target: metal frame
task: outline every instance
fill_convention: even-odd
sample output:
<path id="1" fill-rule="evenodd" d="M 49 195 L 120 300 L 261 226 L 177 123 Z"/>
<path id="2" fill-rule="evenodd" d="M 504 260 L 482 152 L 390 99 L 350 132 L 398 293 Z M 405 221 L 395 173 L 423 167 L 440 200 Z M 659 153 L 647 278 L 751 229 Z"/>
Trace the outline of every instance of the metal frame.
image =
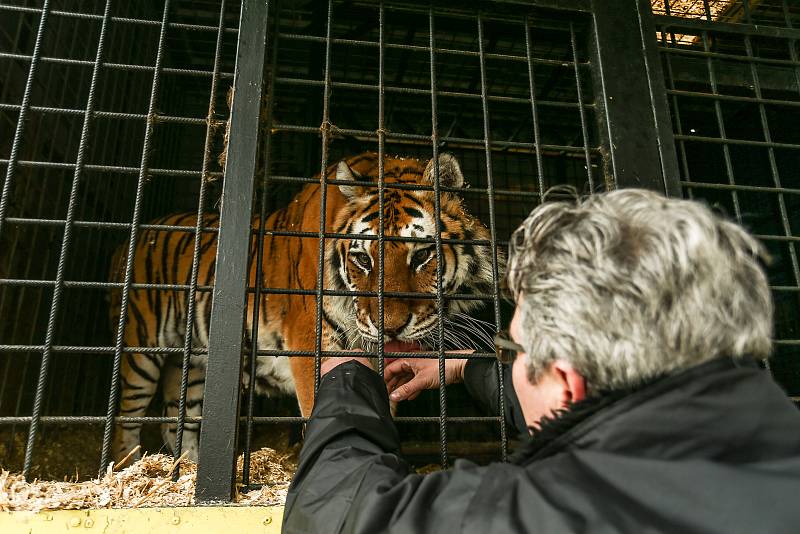
<path id="1" fill-rule="evenodd" d="M 800 101 L 775 97 L 760 68 L 787 71 L 800 89 L 799 33 L 783 0 L 786 24 L 755 25 L 757 11 L 749 8 L 742 23 L 683 18 L 669 14 L 652 16 L 648 0 L 620 0 L 612 11 L 600 0 L 510 0 L 485 3 L 479 8 L 444 1 L 434 6 L 403 0 L 341 2 L 330 0 L 303 16 L 309 27 L 282 27 L 280 13 L 296 7 L 267 0 L 243 0 L 238 30 L 226 17 L 226 1 L 221 0 L 217 25 L 173 22 L 169 7 L 183 0 L 165 0 L 159 21 L 154 15 L 114 16 L 107 0 L 104 15 L 51 10 L 48 0 L 40 8 L 0 5 L 1 11 L 40 19 L 32 53 L 0 51 L 0 60 L 29 66 L 22 101 L 8 102 L 0 93 L 0 113 L 19 116 L 6 167 L 0 206 L 0 237 L 12 227 L 55 235 L 64 228 L 57 268 L 33 280 L 28 273 L 0 278 L 0 289 L 15 288 L 40 295 L 53 291 L 44 340 L 0 340 L 0 352 L 36 361 L 31 355 L 42 355 L 31 414 L 20 415 L 21 389 L 13 416 L 0 416 L 0 426 L 29 425 L 23 472 L 30 476 L 38 437 L 47 425 L 104 425 L 101 468 L 110 461 L 111 432 L 116 424 L 177 424 L 175 458 L 180 456 L 185 423 L 203 423 L 196 495 L 199 502 L 228 501 L 234 496 L 237 446 L 244 449 L 243 485 L 250 486 L 249 458 L 256 425 L 306 422 L 302 417 L 259 416 L 252 387 L 241 413 L 242 369 L 246 360 L 254 377 L 257 356 L 314 357 L 317 388 L 321 357 L 354 354 L 350 351 L 323 351 L 321 299 L 335 295 L 377 296 L 383 333 L 383 298 L 396 297 L 434 299 L 439 313 L 437 350 L 424 355 L 386 352 L 383 347 L 360 355 L 376 357 L 381 371 L 387 356 L 436 358 L 442 381 L 448 353 L 442 312 L 450 299 L 486 301 L 496 328 L 503 321 L 496 247 L 505 246 L 504 227 L 514 209 L 544 201 L 545 189 L 562 179 L 553 162 L 570 162 L 577 170 L 569 178 L 588 185 L 588 192 L 619 187 L 646 187 L 674 196 L 720 192 L 730 194 L 735 217 L 743 223 L 742 199 L 751 194 L 769 194 L 777 201 L 780 229 L 758 234 L 770 246 L 783 247 L 787 279 L 771 286 L 778 296 L 800 296 L 800 268 L 790 202 L 800 190 L 782 176 L 775 153 L 800 147 L 773 137 L 768 112 L 773 105 L 800 109 Z M 327 231 L 324 186 L 319 231 L 268 231 L 271 235 L 317 240 L 317 285 L 312 289 L 266 287 L 260 264 L 253 287 L 248 287 L 247 262 L 252 245 L 260 258 L 268 201 L 281 187 L 320 183 L 309 175 L 321 169 L 322 183 L 340 141 L 376 147 L 381 161 L 376 183 L 357 183 L 376 188 L 379 196 L 378 290 L 353 293 L 322 288 L 325 240 L 356 237 Z M 492 293 L 469 295 L 446 294 L 441 288 L 442 266 L 437 262 L 437 292 L 425 293 L 384 291 L 384 245 L 399 240 L 434 244 L 438 260 L 448 243 L 492 248 Z M 385 192 L 395 188 L 434 191 L 438 216 L 441 191 L 457 192 L 467 200 L 489 206 L 479 217 L 490 229 L 490 239 L 408 239 L 383 234 Z M 180 396 L 177 417 L 117 417 L 120 361 L 128 353 L 169 356 L 181 361 Z M 245 313 L 252 313 L 256 340 L 261 294 L 313 295 L 317 301 L 314 351 L 268 350 L 244 344 Z M 103 414 L 55 415 L 48 410 L 50 365 L 55 356 L 105 355 L 112 364 L 108 397 L 103 399 Z M 126 347 L 122 335 L 129 291 L 172 292 L 187 295 L 182 347 Z M 124 300 L 113 344 L 62 344 L 56 332 L 70 291 L 104 291 L 121 290 Z M 437 164 L 432 186 L 385 183 L 382 157 L 398 147 L 434 157 L 446 149 L 472 155 L 471 163 L 482 184 L 463 191 L 441 185 Z M 137 283 L 130 277 L 135 240 L 149 231 L 172 232 L 194 245 L 190 278 L 180 283 Z M 77 248 L 75 233 L 129 237 L 126 274 L 122 282 L 84 280 L 66 269 Z M 509 437 L 501 413 L 488 416 L 454 415 L 452 395 L 441 388 L 434 412 L 397 417 L 397 424 L 436 427 L 439 463 L 449 466 L 456 425 L 492 424 L 497 431 L 500 459 L 506 460 Z M 142 224 L 148 215 L 144 190 L 149 180 L 163 180 L 161 192 L 180 179 L 198 181 L 195 225 Z M 62 185 L 65 213 L 11 214 L 11 192 L 21 171 L 72 174 Z M 93 174 L 136 179 L 130 220 L 104 220 L 90 209 L 77 209 L 90 201 L 77 187 Z M 24 159 L 25 131 L 34 116 L 72 122 L 68 136 L 77 138 L 77 121 L 82 125 L 75 163 L 58 161 L 46 154 Z M 218 93 L 221 80 L 232 80 L 235 88 L 222 196 L 220 228 L 205 226 L 202 216 L 210 205 L 210 183 L 223 177 L 209 159 L 221 124 Z M 40 44 L 54 22 L 95 23 L 100 28 L 94 60 L 47 56 Z M 32 101 L 30 94 L 43 68 L 89 68 L 87 105 L 63 105 L 61 100 Z M 108 72 L 147 74 L 147 112 L 98 105 L 97 78 Z M 107 59 L 106 26 L 157 31 L 154 65 Z M 90 134 L 109 123 L 143 131 L 142 150 L 123 162 L 89 157 Z M 202 168 L 187 168 L 156 158 L 151 148 L 171 149 L 175 139 L 158 139 L 157 127 L 204 127 Z M 210 98 L 205 116 L 158 112 L 168 93 L 167 78 L 210 80 Z M 169 63 L 164 58 L 174 32 L 213 36 L 213 67 Z M 767 151 L 770 183 L 753 185 L 736 178 L 732 151 L 745 145 Z M 722 107 L 730 103 L 757 107 L 763 140 L 732 138 L 727 131 Z M 724 152 L 725 180 L 709 181 L 695 175 L 686 147 L 698 143 L 718 147 Z M 699 136 L 684 131 L 680 104 L 687 99 L 708 102 L 720 134 Z M 203 417 L 186 416 L 190 358 L 208 357 Z M 738 62 L 750 72 L 754 94 L 724 94 L 717 62 Z M 217 233 L 217 279 L 211 284 L 198 279 L 199 245 L 204 233 Z M 278 136 L 297 136 L 310 156 L 309 170 L 280 165 Z M 512 154 L 529 159 L 536 186 L 522 191 L 497 166 Z M 337 96 L 345 94 L 365 109 L 375 103 L 377 125 L 339 122 Z M 214 298 L 208 347 L 194 347 L 191 340 L 197 299 Z M 681 86 L 672 66 L 682 58 L 702 62 L 708 74 L 708 89 Z M 307 102 L 322 122 L 303 123 L 300 113 L 286 111 L 279 101 L 292 92 L 322 95 Z M 348 55 L 337 56 L 345 48 L 348 54 L 370 54 L 378 69 L 375 78 L 346 76 Z M 426 103 L 407 127 L 393 126 L 393 108 L 406 98 Z M 756 37 L 787 42 L 789 58 L 759 57 Z M 315 67 L 291 70 L 285 50 L 318 51 Z M 388 76 L 393 58 L 414 63 L 423 82 L 409 83 L 403 75 Z M 554 139 L 548 123 L 556 112 L 574 121 L 572 138 Z M 401 39 L 392 21 L 406 15 L 425 22 Z M 495 84 L 500 64 L 523 82 L 504 92 Z M 348 5 L 375 19 L 344 32 Z M 718 50 L 712 38 L 720 34 L 739 36 L 741 50 Z M 560 56 L 543 54 L 541 32 L 557 33 Z M 696 47 L 671 45 L 669 32 L 700 34 Z M 236 69 L 224 64 L 224 40 L 236 36 Z M 498 48 L 495 24 L 517 33 L 516 41 Z M 59 387 L 67 389 L 82 364 L 72 362 Z M 800 340 L 783 336 L 775 341 L 780 348 L 795 350 Z M 472 71 L 456 81 L 446 68 L 455 65 Z M 513 117 L 525 115 L 515 130 L 496 119 Z M 110 212 L 121 211 L 126 199 L 108 200 Z M 0 400 L 9 378 L 10 357 L 3 370 Z M 261 227 L 251 227 L 255 208 L 260 213 Z M 239 444 L 239 424 L 247 425 L 243 443 Z M 103 253 L 99 239 L 87 249 Z M 493 358 L 485 350 L 469 358 Z M 252 311 L 245 303 L 252 292 L 255 296 Z M 469 111 L 453 113 L 454 103 Z"/>
<path id="2" fill-rule="evenodd" d="M 234 81 L 234 98 L 230 117 L 231 129 L 226 162 L 217 251 L 217 264 L 227 266 L 217 270 L 209 338 L 207 376 L 214 377 L 213 387 L 205 387 L 203 411 L 205 423 L 201 428 L 200 442 L 201 452 L 197 475 L 196 498 L 201 502 L 233 499 L 242 371 L 242 353 L 249 251 L 254 190 L 253 183 L 258 161 L 259 125 L 266 53 L 269 0 L 245 0 L 242 5 L 237 51 L 236 74 Z"/>
<path id="3" fill-rule="evenodd" d="M 615 187 L 640 187 L 657 190 L 672 196 L 679 195 L 677 162 L 666 125 L 670 123 L 663 91 L 658 91 L 659 84 L 663 85 L 659 70 L 654 65 L 656 39 L 647 22 L 650 6 L 643 0 L 622 0 L 611 10 L 600 0 L 593 0 L 593 21 L 596 40 L 593 55 L 597 67 L 593 72 L 601 95 L 598 101 L 602 106 L 604 144 L 608 153 L 603 155 L 609 168 L 607 175 L 615 178 Z M 643 50 L 645 54 L 630 54 L 630 50 Z M 623 32 L 620 28 L 631 29 Z"/>

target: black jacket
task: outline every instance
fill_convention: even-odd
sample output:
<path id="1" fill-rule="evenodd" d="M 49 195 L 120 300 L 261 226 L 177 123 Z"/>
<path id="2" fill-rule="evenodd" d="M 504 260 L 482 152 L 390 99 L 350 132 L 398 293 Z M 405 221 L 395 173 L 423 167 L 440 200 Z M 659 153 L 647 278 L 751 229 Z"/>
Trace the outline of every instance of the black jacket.
<path id="1" fill-rule="evenodd" d="M 735 533 L 800 532 L 800 413 L 767 373 L 752 364 L 719 359 L 662 379 L 595 410 L 577 422 L 552 424 L 559 429 L 555 438 L 531 440 L 518 455 L 516 462 L 483 466 L 458 460 L 453 469 L 422 476 L 412 473 L 398 454 L 399 438 L 389 413 L 386 388 L 378 374 L 355 362 L 340 365 L 323 378 L 285 510 L 284 533 L 379 533 L 386 532 L 454 534 L 460 532 L 491 534 L 526 532 L 670 532 Z"/>

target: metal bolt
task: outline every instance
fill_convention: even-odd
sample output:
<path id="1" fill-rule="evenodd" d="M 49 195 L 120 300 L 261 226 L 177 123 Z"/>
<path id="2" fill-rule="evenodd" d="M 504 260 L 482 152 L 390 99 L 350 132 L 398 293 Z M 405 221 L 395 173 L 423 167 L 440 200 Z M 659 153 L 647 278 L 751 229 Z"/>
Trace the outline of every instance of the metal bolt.
<path id="1" fill-rule="evenodd" d="M 264 526 L 265 525 L 269 525 L 272 521 L 272 520 L 271 516 L 267 516 L 263 521 Z"/>
<path id="2" fill-rule="evenodd" d="M 81 519 L 76 517 L 70 520 L 70 526 L 75 527 L 76 527 L 80 526 L 81 522 Z"/>
<path id="3" fill-rule="evenodd" d="M 180 517 L 176 515 L 177 516 L 173 516 L 171 521 L 173 525 L 178 525 L 180 522 Z"/>
<path id="4" fill-rule="evenodd" d="M 94 523 L 93 519 L 89 518 L 86 518 L 84 522 L 84 527 L 87 528 L 92 528 L 94 524 Z"/>

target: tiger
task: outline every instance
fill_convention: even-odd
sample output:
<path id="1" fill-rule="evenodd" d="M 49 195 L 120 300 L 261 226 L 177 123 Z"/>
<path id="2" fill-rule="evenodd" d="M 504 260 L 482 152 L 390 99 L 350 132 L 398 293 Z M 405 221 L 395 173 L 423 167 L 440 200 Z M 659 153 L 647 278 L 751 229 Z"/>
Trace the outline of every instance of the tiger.
<path id="1" fill-rule="evenodd" d="M 378 241 L 380 214 L 378 188 L 379 161 L 377 153 L 367 152 L 335 162 L 326 169 L 325 232 L 341 236 L 324 239 L 323 289 L 335 291 L 323 297 L 321 324 L 322 351 L 358 349 L 374 351 L 380 345 L 378 298 L 360 293 L 379 291 Z M 318 175 L 285 206 L 267 217 L 261 257 L 256 258 L 258 232 L 252 232 L 248 265 L 248 284 L 253 288 L 259 266 L 263 274 L 262 287 L 313 291 L 298 294 L 260 293 L 256 346 L 257 350 L 314 351 L 316 344 L 316 292 L 318 268 L 318 238 L 274 236 L 273 231 L 319 232 L 322 183 Z M 402 157 L 384 157 L 384 236 L 411 237 L 412 241 L 384 240 L 384 292 L 434 294 L 437 284 L 435 224 L 434 162 Z M 443 294 L 491 294 L 504 261 L 502 254 L 474 240 L 491 242 L 486 226 L 468 212 L 461 197 L 452 191 L 466 186 L 457 158 L 444 152 L 438 156 L 440 191 L 441 283 Z M 186 323 L 187 290 L 130 289 L 122 342 L 127 347 L 184 347 Z M 177 417 L 183 354 L 125 353 L 121 362 L 119 415 L 129 417 L 144 417 L 160 382 L 165 417 Z M 136 241 L 131 281 L 136 284 L 190 284 L 195 234 L 147 228 Z M 383 347 L 386 352 L 428 350 L 437 347 L 438 304 L 435 298 L 388 296 L 383 303 Z M 256 357 L 254 386 L 256 395 L 296 395 L 302 416 L 309 417 L 314 402 L 315 358 L 260 355 Z M 447 325 L 446 337 L 456 345 L 474 331 L 468 314 L 483 304 L 479 298 L 443 299 L 443 319 Z M 206 365 L 205 355 L 190 355 L 185 407 L 187 417 L 201 416 Z M 212 292 L 199 290 L 196 294 L 191 344 L 195 348 L 208 347 Z M 213 285 L 216 268 L 216 232 L 201 233 L 197 281 L 200 286 Z M 115 458 L 137 457 L 141 423 L 118 423 L 113 442 Z M 185 422 L 181 448 L 190 460 L 197 461 L 199 446 L 199 422 Z M 196 226 L 197 213 L 178 213 L 155 219 L 152 225 Z M 111 280 L 124 281 L 128 243 L 119 246 L 112 261 Z M 248 292 L 244 343 L 252 344 L 254 292 Z M 161 424 L 163 443 L 175 451 L 176 424 Z M 119 320 L 121 289 L 114 290 L 110 315 L 115 329 Z M 219 215 L 203 214 L 202 227 L 219 228 Z M 393 188 L 392 184 L 427 186 L 427 189 Z M 250 379 L 246 364 L 242 388 L 248 387 Z M 254 229 L 261 227 L 258 215 L 251 221 Z"/>

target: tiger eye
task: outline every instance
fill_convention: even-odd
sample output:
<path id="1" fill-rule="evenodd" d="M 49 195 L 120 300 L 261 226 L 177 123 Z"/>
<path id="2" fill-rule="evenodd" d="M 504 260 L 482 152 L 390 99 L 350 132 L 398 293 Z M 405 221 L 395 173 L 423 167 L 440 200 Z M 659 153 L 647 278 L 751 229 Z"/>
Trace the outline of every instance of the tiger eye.
<path id="1" fill-rule="evenodd" d="M 429 248 L 421 249 L 416 251 L 412 257 L 412 263 L 416 265 L 420 265 L 426 261 L 430 255 L 431 251 L 430 247 Z"/>
<path id="2" fill-rule="evenodd" d="M 366 269 L 369 269 L 371 266 L 371 260 L 368 254 L 361 252 L 355 252 L 353 256 L 357 264 Z"/>

